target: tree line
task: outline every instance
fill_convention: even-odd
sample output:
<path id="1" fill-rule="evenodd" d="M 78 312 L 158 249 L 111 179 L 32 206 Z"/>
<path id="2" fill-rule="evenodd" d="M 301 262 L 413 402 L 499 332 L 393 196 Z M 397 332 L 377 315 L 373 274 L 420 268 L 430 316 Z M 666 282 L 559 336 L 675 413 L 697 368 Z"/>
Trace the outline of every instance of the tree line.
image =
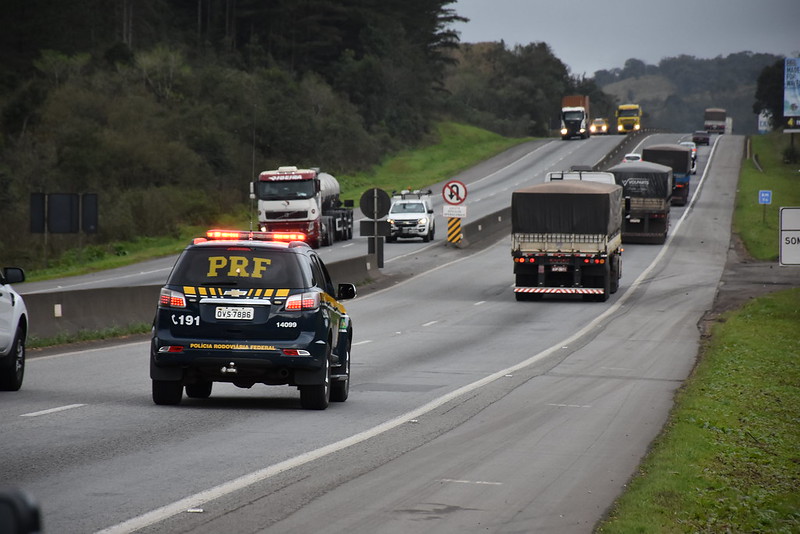
<path id="1" fill-rule="evenodd" d="M 452 27 L 460 18 L 451 0 L 72 0 L 67 10 L 62 0 L 6 0 L 0 19 L 0 218 L 12 232 L 0 237 L 0 258 L 32 269 L 76 244 L 75 236 L 52 236 L 46 244 L 40 235 L 29 233 L 29 200 L 31 193 L 98 193 L 100 218 L 97 233 L 83 238 L 83 244 L 97 245 L 144 236 L 175 235 L 183 224 L 211 224 L 222 214 L 248 209 L 248 184 L 260 170 L 290 164 L 321 167 L 337 175 L 367 169 L 392 153 L 432 141 L 436 120 L 457 120 L 510 136 L 548 136 L 557 128 L 561 97 L 568 94 L 590 94 L 594 116 L 612 116 L 617 101 L 601 88 L 612 78 L 631 74 L 641 67 L 633 62 L 620 72 L 596 73 L 595 78 L 575 77 L 544 42 L 508 47 L 504 42 L 462 44 Z"/>

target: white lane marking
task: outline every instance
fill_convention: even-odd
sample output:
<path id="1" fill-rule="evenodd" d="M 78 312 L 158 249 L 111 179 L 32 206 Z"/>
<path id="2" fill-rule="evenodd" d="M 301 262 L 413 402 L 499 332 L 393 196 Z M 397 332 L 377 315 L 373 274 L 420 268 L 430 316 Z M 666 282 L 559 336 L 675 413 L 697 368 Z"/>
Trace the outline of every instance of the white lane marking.
<path id="1" fill-rule="evenodd" d="M 424 327 L 432 326 L 433 325 L 439 322 L 436 320 L 432 320 L 434 321 L 430 321 L 422 325 Z"/>
<path id="2" fill-rule="evenodd" d="M 25 414 L 21 414 L 20 417 L 32 417 L 50 414 L 74 408 L 86 406 L 86 404 L 72 404 L 40 411 Z"/>
<path id="3" fill-rule="evenodd" d="M 354 343 L 352 343 L 351 346 L 356 346 L 370 343 L 373 341 L 371 340 L 364 340 Z"/>
<path id="4" fill-rule="evenodd" d="M 476 306 L 484 304 L 487 301 L 479 301 L 477 302 L 476 302 L 472 305 Z"/>
<path id="5" fill-rule="evenodd" d="M 37 356 L 33 357 L 29 351 L 28 355 L 30 359 L 27 363 L 29 364 L 37 362 L 82 354 L 86 354 L 100 351 L 107 352 L 112 351 L 116 348 L 139 344 L 146 345 L 150 345 L 150 340 L 144 342 L 140 341 L 132 341 L 106 346 L 62 353 L 55 354 L 44 356 Z"/>
<path id="6" fill-rule="evenodd" d="M 415 409 L 362 432 L 320 448 L 266 467 L 164 506 L 102 530 L 98 534 L 131 533 L 181 513 L 190 508 L 199 508 L 205 503 L 263 481 L 291 469 L 330 455 L 406 424 L 409 420 L 416 419 L 451 401 L 515 372 L 530 366 L 572 344 L 596 328 L 604 321 L 616 313 L 650 274 L 668 252 L 674 237 L 697 199 L 707 174 L 707 165 L 694 196 L 657 256 L 617 301 L 588 324 L 565 339 L 523 361 L 445 394 Z M 418 275 L 416 279 L 474 256 L 462 257 Z M 505 243 L 505 239 L 493 245 L 474 255 L 493 253 L 494 247 Z M 368 298 L 407 283 L 410 279 L 395 286 L 372 293 L 363 298 Z"/>
<path id="7" fill-rule="evenodd" d="M 46 293 L 54 291 L 80 287 L 98 283 L 102 283 L 110 281 L 116 281 L 121 279 L 134 277 L 144 275 L 150 275 L 158 273 L 169 273 L 172 268 L 171 266 L 169 267 L 146 271 L 142 271 L 135 273 L 124 275 L 118 275 L 111 278 L 103 278 L 72 284 L 58 285 L 50 289 L 43 289 L 24 293 L 23 296 L 27 294 L 35 294 Z"/>
<path id="8" fill-rule="evenodd" d="M 481 481 L 460 480 L 456 479 L 440 479 L 439 482 L 448 483 L 473 484 L 471 485 L 494 485 L 499 486 L 504 484 L 499 482 Z"/>
<path id="9" fill-rule="evenodd" d="M 565 404 L 547 403 L 548 406 L 560 407 L 581 408 L 591 408 L 591 405 L 581 405 Z"/>

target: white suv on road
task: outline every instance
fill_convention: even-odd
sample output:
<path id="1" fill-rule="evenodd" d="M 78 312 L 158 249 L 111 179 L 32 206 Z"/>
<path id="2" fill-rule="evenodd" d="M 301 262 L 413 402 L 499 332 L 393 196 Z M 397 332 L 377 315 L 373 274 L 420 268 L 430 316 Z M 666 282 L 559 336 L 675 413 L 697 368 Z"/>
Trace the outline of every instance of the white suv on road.
<path id="1" fill-rule="evenodd" d="M 23 282 L 25 278 L 24 270 L 14 267 L 4 267 L 0 273 L 0 391 L 16 391 L 20 389 L 23 380 L 25 363 L 25 346 L 28 329 L 28 319 L 26 306 L 22 298 L 9 284 Z"/>
<path id="2" fill-rule="evenodd" d="M 430 191 L 424 193 L 417 190 L 413 192 L 405 190 L 400 193 L 394 193 L 387 219 L 390 224 L 391 232 L 386 241 L 392 242 L 400 238 L 415 238 L 420 237 L 425 243 L 435 238 L 435 223 L 433 206 L 430 196 Z"/>

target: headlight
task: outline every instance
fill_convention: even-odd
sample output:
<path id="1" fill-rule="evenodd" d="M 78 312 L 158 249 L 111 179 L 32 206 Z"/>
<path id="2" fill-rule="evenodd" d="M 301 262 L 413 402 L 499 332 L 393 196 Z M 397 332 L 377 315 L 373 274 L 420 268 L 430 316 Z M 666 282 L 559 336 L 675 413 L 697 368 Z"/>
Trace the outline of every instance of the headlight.
<path id="1" fill-rule="evenodd" d="M 565 128 L 562 128 L 560 131 L 561 135 L 566 135 L 568 132 L 569 131 Z"/>
<path id="2" fill-rule="evenodd" d="M 394 219 L 390 218 L 388 220 L 387 218 L 387 222 L 391 225 L 394 225 Z"/>
<path id="3" fill-rule="evenodd" d="M 428 220 L 426 217 L 421 217 L 423 218 L 418 219 L 418 223 L 419 225 L 423 225 L 427 224 Z"/>
<path id="4" fill-rule="evenodd" d="M 635 124 L 634 126 L 634 130 L 639 130 L 640 128 L 640 124 Z"/>
<path id="5" fill-rule="evenodd" d="M 596 128 L 595 126 L 591 126 L 590 129 L 591 132 L 594 133 L 596 132 Z"/>

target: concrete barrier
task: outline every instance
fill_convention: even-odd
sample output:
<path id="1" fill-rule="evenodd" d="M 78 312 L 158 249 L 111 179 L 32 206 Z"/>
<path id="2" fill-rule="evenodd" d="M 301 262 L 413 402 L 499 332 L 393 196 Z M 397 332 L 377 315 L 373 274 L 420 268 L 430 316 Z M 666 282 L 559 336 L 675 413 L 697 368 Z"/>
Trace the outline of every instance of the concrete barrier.
<path id="1" fill-rule="evenodd" d="M 24 295 L 29 317 L 29 336 L 41 339 L 53 338 L 65 334 L 76 334 L 82 331 L 95 331 L 118 327 L 123 328 L 138 324 L 147 324 L 152 323 L 161 287 L 162 286 L 142 286 L 54 292 Z"/>
<path id="2" fill-rule="evenodd" d="M 66 335 L 73 335 L 83 331 L 99 331 L 114 328 L 125 328 L 142 324 L 152 324 L 162 285 L 150 286 L 138 286 L 38 293 L 23 295 L 28 310 L 29 322 L 29 337 L 34 337 L 41 340 Z M 379 276 L 374 259 L 369 256 L 361 256 L 326 265 L 334 283 L 353 283 L 358 284 Z"/>

